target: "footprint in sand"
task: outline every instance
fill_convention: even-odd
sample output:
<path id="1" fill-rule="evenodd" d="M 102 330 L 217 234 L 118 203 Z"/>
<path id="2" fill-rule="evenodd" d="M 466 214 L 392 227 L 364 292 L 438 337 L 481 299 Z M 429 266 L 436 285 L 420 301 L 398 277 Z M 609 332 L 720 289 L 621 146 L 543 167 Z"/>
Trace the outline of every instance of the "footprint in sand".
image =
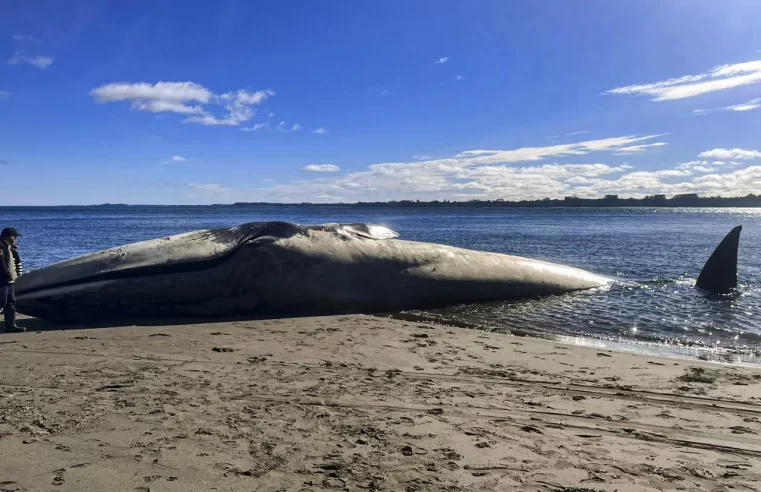
<path id="1" fill-rule="evenodd" d="M 18 483 L 13 481 L 4 481 L 0 483 L 0 492 L 25 492 L 27 489 L 22 486 Z"/>
<path id="2" fill-rule="evenodd" d="M 63 477 L 64 469 L 59 469 L 54 472 L 55 474 L 51 483 L 51 484 L 55 486 L 59 486 L 63 485 L 65 481 Z"/>

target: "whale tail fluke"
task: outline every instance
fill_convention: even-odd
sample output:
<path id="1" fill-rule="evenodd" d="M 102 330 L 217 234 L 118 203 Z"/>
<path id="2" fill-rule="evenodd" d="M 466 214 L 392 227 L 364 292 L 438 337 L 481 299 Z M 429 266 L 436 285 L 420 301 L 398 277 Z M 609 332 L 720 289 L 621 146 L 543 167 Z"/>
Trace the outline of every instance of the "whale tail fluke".
<path id="1" fill-rule="evenodd" d="M 730 231 L 719 244 L 714 251 L 705 264 L 697 280 L 696 287 L 716 293 L 727 293 L 737 287 L 737 264 L 739 241 L 742 226 L 737 226 Z"/>

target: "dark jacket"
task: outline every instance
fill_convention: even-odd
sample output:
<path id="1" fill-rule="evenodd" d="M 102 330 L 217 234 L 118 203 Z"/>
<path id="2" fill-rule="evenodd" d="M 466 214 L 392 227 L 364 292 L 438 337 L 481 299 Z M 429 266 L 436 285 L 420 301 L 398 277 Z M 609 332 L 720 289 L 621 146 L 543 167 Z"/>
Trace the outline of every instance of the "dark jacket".
<path id="1" fill-rule="evenodd" d="M 6 240 L 0 240 L 0 283 L 6 284 L 14 282 L 22 268 L 20 257 L 15 247 L 12 247 Z"/>

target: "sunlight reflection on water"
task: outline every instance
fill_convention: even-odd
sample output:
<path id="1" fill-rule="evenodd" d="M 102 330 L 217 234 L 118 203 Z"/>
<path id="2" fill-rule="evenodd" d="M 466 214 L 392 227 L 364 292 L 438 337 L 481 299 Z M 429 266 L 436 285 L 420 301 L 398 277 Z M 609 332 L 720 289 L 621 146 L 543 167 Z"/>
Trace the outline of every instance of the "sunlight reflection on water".
<path id="1" fill-rule="evenodd" d="M 489 330 L 563 336 L 609 344 L 615 343 L 632 350 L 658 351 L 694 357 L 710 353 L 754 362 L 761 346 L 761 209 L 697 208 L 669 209 L 615 208 L 605 209 L 379 208 L 314 206 L 309 208 L 239 207 L 18 208 L 0 208 L 0 219 L 25 233 L 20 246 L 27 270 L 96 250 L 197 229 L 233 226 L 252 221 L 283 220 L 306 224 L 333 222 L 368 222 L 384 225 L 400 233 L 400 239 L 433 242 L 529 257 L 575 266 L 618 279 L 610 288 L 542 299 L 452 307 L 444 310 L 406 313 L 424 319 L 463 324 Z M 715 299 L 703 295 L 692 286 L 704 263 L 727 232 L 738 224 L 743 225 L 739 255 L 740 295 Z"/>

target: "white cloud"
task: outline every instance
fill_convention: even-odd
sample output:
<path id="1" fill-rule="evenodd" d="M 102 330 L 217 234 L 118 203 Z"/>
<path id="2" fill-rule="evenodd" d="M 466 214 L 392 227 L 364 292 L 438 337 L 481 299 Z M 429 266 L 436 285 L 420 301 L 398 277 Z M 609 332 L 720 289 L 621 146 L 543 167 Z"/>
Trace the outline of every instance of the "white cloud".
<path id="1" fill-rule="evenodd" d="M 44 70 L 54 62 L 54 57 L 49 56 L 31 55 L 25 53 L 21 50 L 17 50 L 13 56 L 8 61 L 8 65 L 16 65 L 25 63 Z M 28 35 L 17 33 L 10 36 L 15 43 L 41 43 L 40 39 Z"/>
<path id="2" fill-rule="evenodd" d="M 280 184 L 262 192 L 271 194 L 275 200 L 311 201 L 319 195 L 330 195 L 345 200 L 359 200 L 471 198 L 538 198 L 561 195 L 581 185 L 590 186 L 610 175 L 627 173 L 632 167 L 627 164 L 615 167 L 600 163 L 578 164 L 545 163 L 538 165 L 515 166 L 511 163 L 538 161 L 545 158 L 588 154 L 594 152 L 612 152 L 658 135 L 617 137 L 542 147 L 529 147 L 505 150 L 474 150 L 462 152 L 451 157 L 433 159 L 428 156 L 416 156 L 416 161 L 373 164 L 363 171 L 354 172 L 338 177 L 324 177 L 288 184 Z M 673 169 L 668 175 L 688 174 Z M 672 177 L 657 174 L 656 179 Z"/>
<path id="3" fill-rule="evenodd" d="M 254 93 L 243 90 L 224 94 L 218 97 L 223 100 L 228 102 L 232 105 L 256 105 L 261 103 L 268 97 L 274 95 L 274 91 L 270 90 L 253 92 Z"/>
<path id="4" fill-rule="evenodd" d="M 643 151 L 649 148 L 665 146 L 669 144 L 663 142 L 656 142 L 656 143 L 636 145 L 619 148 L 615 155 L 624 155 Z"/>
<path id="5" fill-rule="evenodd" d="M 449 59 L 448 57 L 441 57 L 436 60 L 435 59 L 435 63 L 440 64 L 446 63 Z"/>
<path id="6" fill-rule="evenodd" d="M 15 55 L 8 60 L 8 65 L 15 65 L 23 63 L 26 63 L 41 69 L 44 69 L 50 65 L 54 62 L 54 57 L 45 56 L 41 56 L 37 55 L 33 56 L 26 55 L 18 51 Z"/>
<path id="7" fill-rule="evenodd" d="M 689 172 L 700 173 L 706 173 L 711 172 L 715 170 L 708 161 L 700 160 L 694 160 L 687 162 L 681 163 L 676 166 L 676 169 L 680 170 L 684 170 Z"/>
<path id="8" fill-rule="evenodd" d="M 367 169 L 336 176 L 322 176 L 256 190 L 257 195 L 276 201 L 363 201 L 413 199 L 429 200 L 438 199 L 490 199 L 501 198 L 512 200 L 570 196 L 599 197 L 609 194 L 638 197 L 655 194 L 699 193 L 703 195 L 741 196 L 761 190 L 761 166 L 751 166 L 743 169 L 738 159 L 748 154 L 736 150 L 716 149 L 703 153 L 712 156 L 678 164 L 674 168 L 647 171 L 634 169 L 628 164 L 613 166 L 602 163 L 537 163 L 539 159 L 569 155 L 581 155 L 597 151 L 614 153 L 624 148 L 647 144 L 632 144 L 654 136 L 636 137 L 629 136 L 603 139 L 560 145 L 502 150 L 475 150 L 462 152 L 451 157 L 434 159 L 420 155 L 421 160 L 372 164 Z"/>
<path id="9" fill-rule="evenodd" d="M 159 82 L 155 84 L 141 83 L 130 83 L 118 82 L 104 85 L 92 90 L 90 94 L 99 102 L 128 101 L 158 101 L 180 103 L 195 101 L 205 104 L 213 97 L 213 93 L 201 85 L 190 82 Z"/>
<path id="10" fill-rule="evenodd" d="M 196 116 L 186 119 L 185 122 L 191 122 L 206 125 L 217 125 L 236 126 L 251 119 L 254 115 L 254 111 L 251 106 L 259 105 L 268 98 L 276 94 L 271 90 L 266 90 L 254 92 L 249 92 L 245 90 L 238 90 L 240 91 L 226 93 L 215 97 L 216 101 L 220 102 L 225 108 L 228 114 L 223 118 L 218 118 L 209 114 L 205 114 L 201 116 Z"/>
<path id="11" fill-rule="evenodd" d="M 286 128 L 286 122 L 284 121 L 280 121 L 282 122 L 279 122 L 275 129 L 278 131 L 287 133 L 288 132 L 293 132 L 298 131 L 303 127 L 299 124 L 295 122 L 290 128 Z"/>
<path id="12" fill-rule="evenodd" d="M 706 160 L 694 160 L 687 162 L 681 163 L 676 166 L 676 169 L 689 171 L 695 173 L 706 173 L 715 171 L 720 168 L 735 167 L 741 165 L 741 162 L 735 161 L 719 161 L 719 160 L 710 162 Z"/>
<path id="13" fill-rule="evenodd" d="M 191 189 L 207 193 L 218 194 L 223 194 L 232 191 L 232 188 L 223 187 L 222 185 L 209 183 L 210 184 L 203 184 L 191 183 L 187 185 Z"/>
<path id="14" fill-rule="evenodd" d="M 725 112 L 729 111 L 734 112 L 746 112 L 761 108 L 761 98 L 756 98 L 745 102 L 724 107 L 708 109 L 696 109 L 692 110 L 693 115 L 700 116 L 704 116 L 710 114 L 720 112 Z"/>
<path id="15" fill-rule="evenodd" d="M 657 101 L 675 100 L 692 97 L 711 92 L 724 90 L 761 82 L 761 60 L 718 66 L 706 73 L 685 76 L 647 84 L 623 86 L 606 91 L 605 94 L 646 94 L 654 97 L 650 100 Z"/>
<path id="16" fill-rule="evenodd" d="M 460 81 L 463 80 L 463 76 L 459 75 L 457 75 L 456 78 L 456 80 Z"/>
<path id="17" fill-rule="evenodd" d="M 750 166 L 746 168 L 723 174 L 710 174 L 696 178 L 692 184 L 696 189 L 705 194 L 729 196 L 744 196 L 751 193 L 758 194 L 759 186 L 761 186 L 761 166 Z"/>
<path id="18" fill-rule="evenodd" d="M 381 91 L 380 94 L 382 96 L 388 95 L 391 92 L 387 89 L 385 89 Z"/>
<path id="19" fill-rule="evenodd" d="M 318 199 L 324 201 L 340 201 L 342 197 L 332 195 L 324 194 L 316 196 Z"/>
<path id="20" fill-rule="evenodd" d="M 205 114 L 204 109 L 200 106 L 189 106 L 182 103 L 162 100 L 152 100 L 150 101 L 137 101 L 133 102 L 133 108 L 142 111 L 158 113 L 163 112 L 171 112 L 181 114 Z"/>
<path id="21" fill-rule="evenodd" d="M 269 123 L 264 122 L 266 123 L 259 123 L 255 124 L 251 127 L 244 127 L 240 130 L 246 132 L 257 131 L 265 128 L 269 130 Z"/>
<path id="22" fill-rule="evenodd" d="M 41 43 L 41 39 L 28 35 L 17 33 L 12 35 L 12 37 L 13 41 L 18 42 L 28 42 L 37 43 L 37 44 Z"/>
<path id="23" fill-rule="evenodd" d="M 4 100 L 9 98 L 11 96 L 11 92 L 3 90 L 0 90 L 0 100 Z"/>
<path id="24" fill-rule="evenodd" d="M 707 174 L 695 177 L 688 171 L 676 171 L 636 172 L 627 174 L 616 180 L 601 180 L 587 186 L 580 186 L 573 191 L 579 196 L 597 197 L 607 194 L 618 194 L 635 197 L 641 197 L 654 194 L 662 194 L 671 195 L 687 193 L 697 193 L 704 196 L 744 196 L 750 193 L 757 193 L 761 178 L 761 166 L 753 166 L 724 174 Z M 671 180 L 676 182 L 667 182 L 666 178 Z"/>
<path id="25" fill-rule="evenodd" d="M 301 169 L 302 171 L 311 172 L 336 172 L 340 171 L 340 166 L 333 164 L 310 164 Z"/>
<path id="26" fill-rule="evenodd" d="M 241 118 L 240 115 L 236 116 L 228 116 L 224 118 L 218 118 L 210 114 L 202 114 L 202 115 L 190 117 L 184 120 L 183 123 L 195 123 L 207 126 L 237 126 L 251 117 Z"/>
<path id="27" fill-rule="evenodd" d="M 574 177 L 566 179 L 564 183 L 573 184 L 591 184 L 595 182 L 595 180 L 582 176 L 574 176 Z"/>
<path id="28" fill-rule="evenodd" d="M 723 109 L 731 111 L 742 112 L 748 111 L 756 109 L 761 108 L 761 98 L 756 98 L 749 101 L 743 103 L 730 106 L 723 108 Z"/>
<path id="29" fill-rule="evenodd" d="M 584 155 L 594 151 L 612 150 L 617 151 L 630 145 L 639 142 L 662 136 L 663 135 L 650 135 L 642 137 L 628 136 L 594 140 L 568 144 L 560 144 L 544 147 L 526 147 L 513 150 L 477 150 L 467 151 L 455 156 L 461 160 L 466 160 L 473 164 L 483 164 L 505 162 L 536 161 L 546 157 L 556 157 L 568 155 Z"/>
<path id="30" fill-rule="evenodd" d="M 161 163 L 159 164 L 165 164 L 163 165 L 175 163 L 184 162 L 187 160 L 185 157 L 178 155 L 174 155 L 170 158 L 159 162 Z"/>
<path id="31" fill-rule="evenodd" d="M 321 178 L 316 180 L 271 187 L 270 192 L 279 197 L 287 196 L 295 200 L 310 200 L 319 195 L 329 194 L 342 200 L 365 201 L 369 200 L 467 198 L 509 197 L 513 199 L 526 198 L 538 198 L 561 195 L 572 188 L 575 182 L 594 183 L 604 175 L 624 172 L 624 169 L 611 167 L 604 164 L 575 164 L 571 165 L 551 164 L 536 166 L 517 167 L 492 165 L 460 168 L 435 161 L 427 162 L 378 164 L 370 166 L 368 171 L 354 172 L 340 178 Z"/>
<path id="32" fill-rule="evenodd" d="M 314 134 L 323 135 L 328 133 L 326 129 L 322 128 L 320 128 L 313 130 L 313 132 Z"/>
<path id="33" fill-rule="evenodd" d="M 748 159 L 761 158 L 761 152 L 754 150 L 748 150 L 736 148 L 730 149 L 717 148 L 700 153 L 698 157 L 722 160 L 736 160 L 740 159 L 743 160 Z"/>
<path id="34" fill-rule="evenodd" d="M 590 131 L 582 130 L 583 131 L 578 131 L 567 133 L 565 134 L 568 136 L 573 136 L 590 133 Z"/>
<path id="35" fill-rule="evenodd" d="M 275 94 L 271 89 L 253 92 L 241 90 L 217 95 L 202 85 L 191 82 L 162 82 L 153 84 L 117 82 L 104 85 L 90 91 L 90 95 L 99 103 L 129 101 L 132 108 L 136 110 L 156 113 L 165 112 L 189 115 L 183 123 L 195 123 L 208 126 L 237 126 L 251 119 L 255 114 L 253 106 L 259 105 Z M 222 106 L 226 113 L 223 117 L 216 116 L 203 106 L 209 104 Z"/>
<path id="36" fill-rule="evenodd" d="M 183 122 L 197 123 L 209 126 L 219 125 L 228 126 L 237 126 L 251 119 L 255 115 L 252 106 L 260 104 L 269 97 L 274 95 L 274 91 L 269 90 L 259 91 L 253 93 L 243 90 L 235 92 L 226 93 L 215 97 L 215 100 L 223 104 L 227 112 L 225 118 L 218 118 L 208 113 L 198 116 L 189 117 Z"/>

